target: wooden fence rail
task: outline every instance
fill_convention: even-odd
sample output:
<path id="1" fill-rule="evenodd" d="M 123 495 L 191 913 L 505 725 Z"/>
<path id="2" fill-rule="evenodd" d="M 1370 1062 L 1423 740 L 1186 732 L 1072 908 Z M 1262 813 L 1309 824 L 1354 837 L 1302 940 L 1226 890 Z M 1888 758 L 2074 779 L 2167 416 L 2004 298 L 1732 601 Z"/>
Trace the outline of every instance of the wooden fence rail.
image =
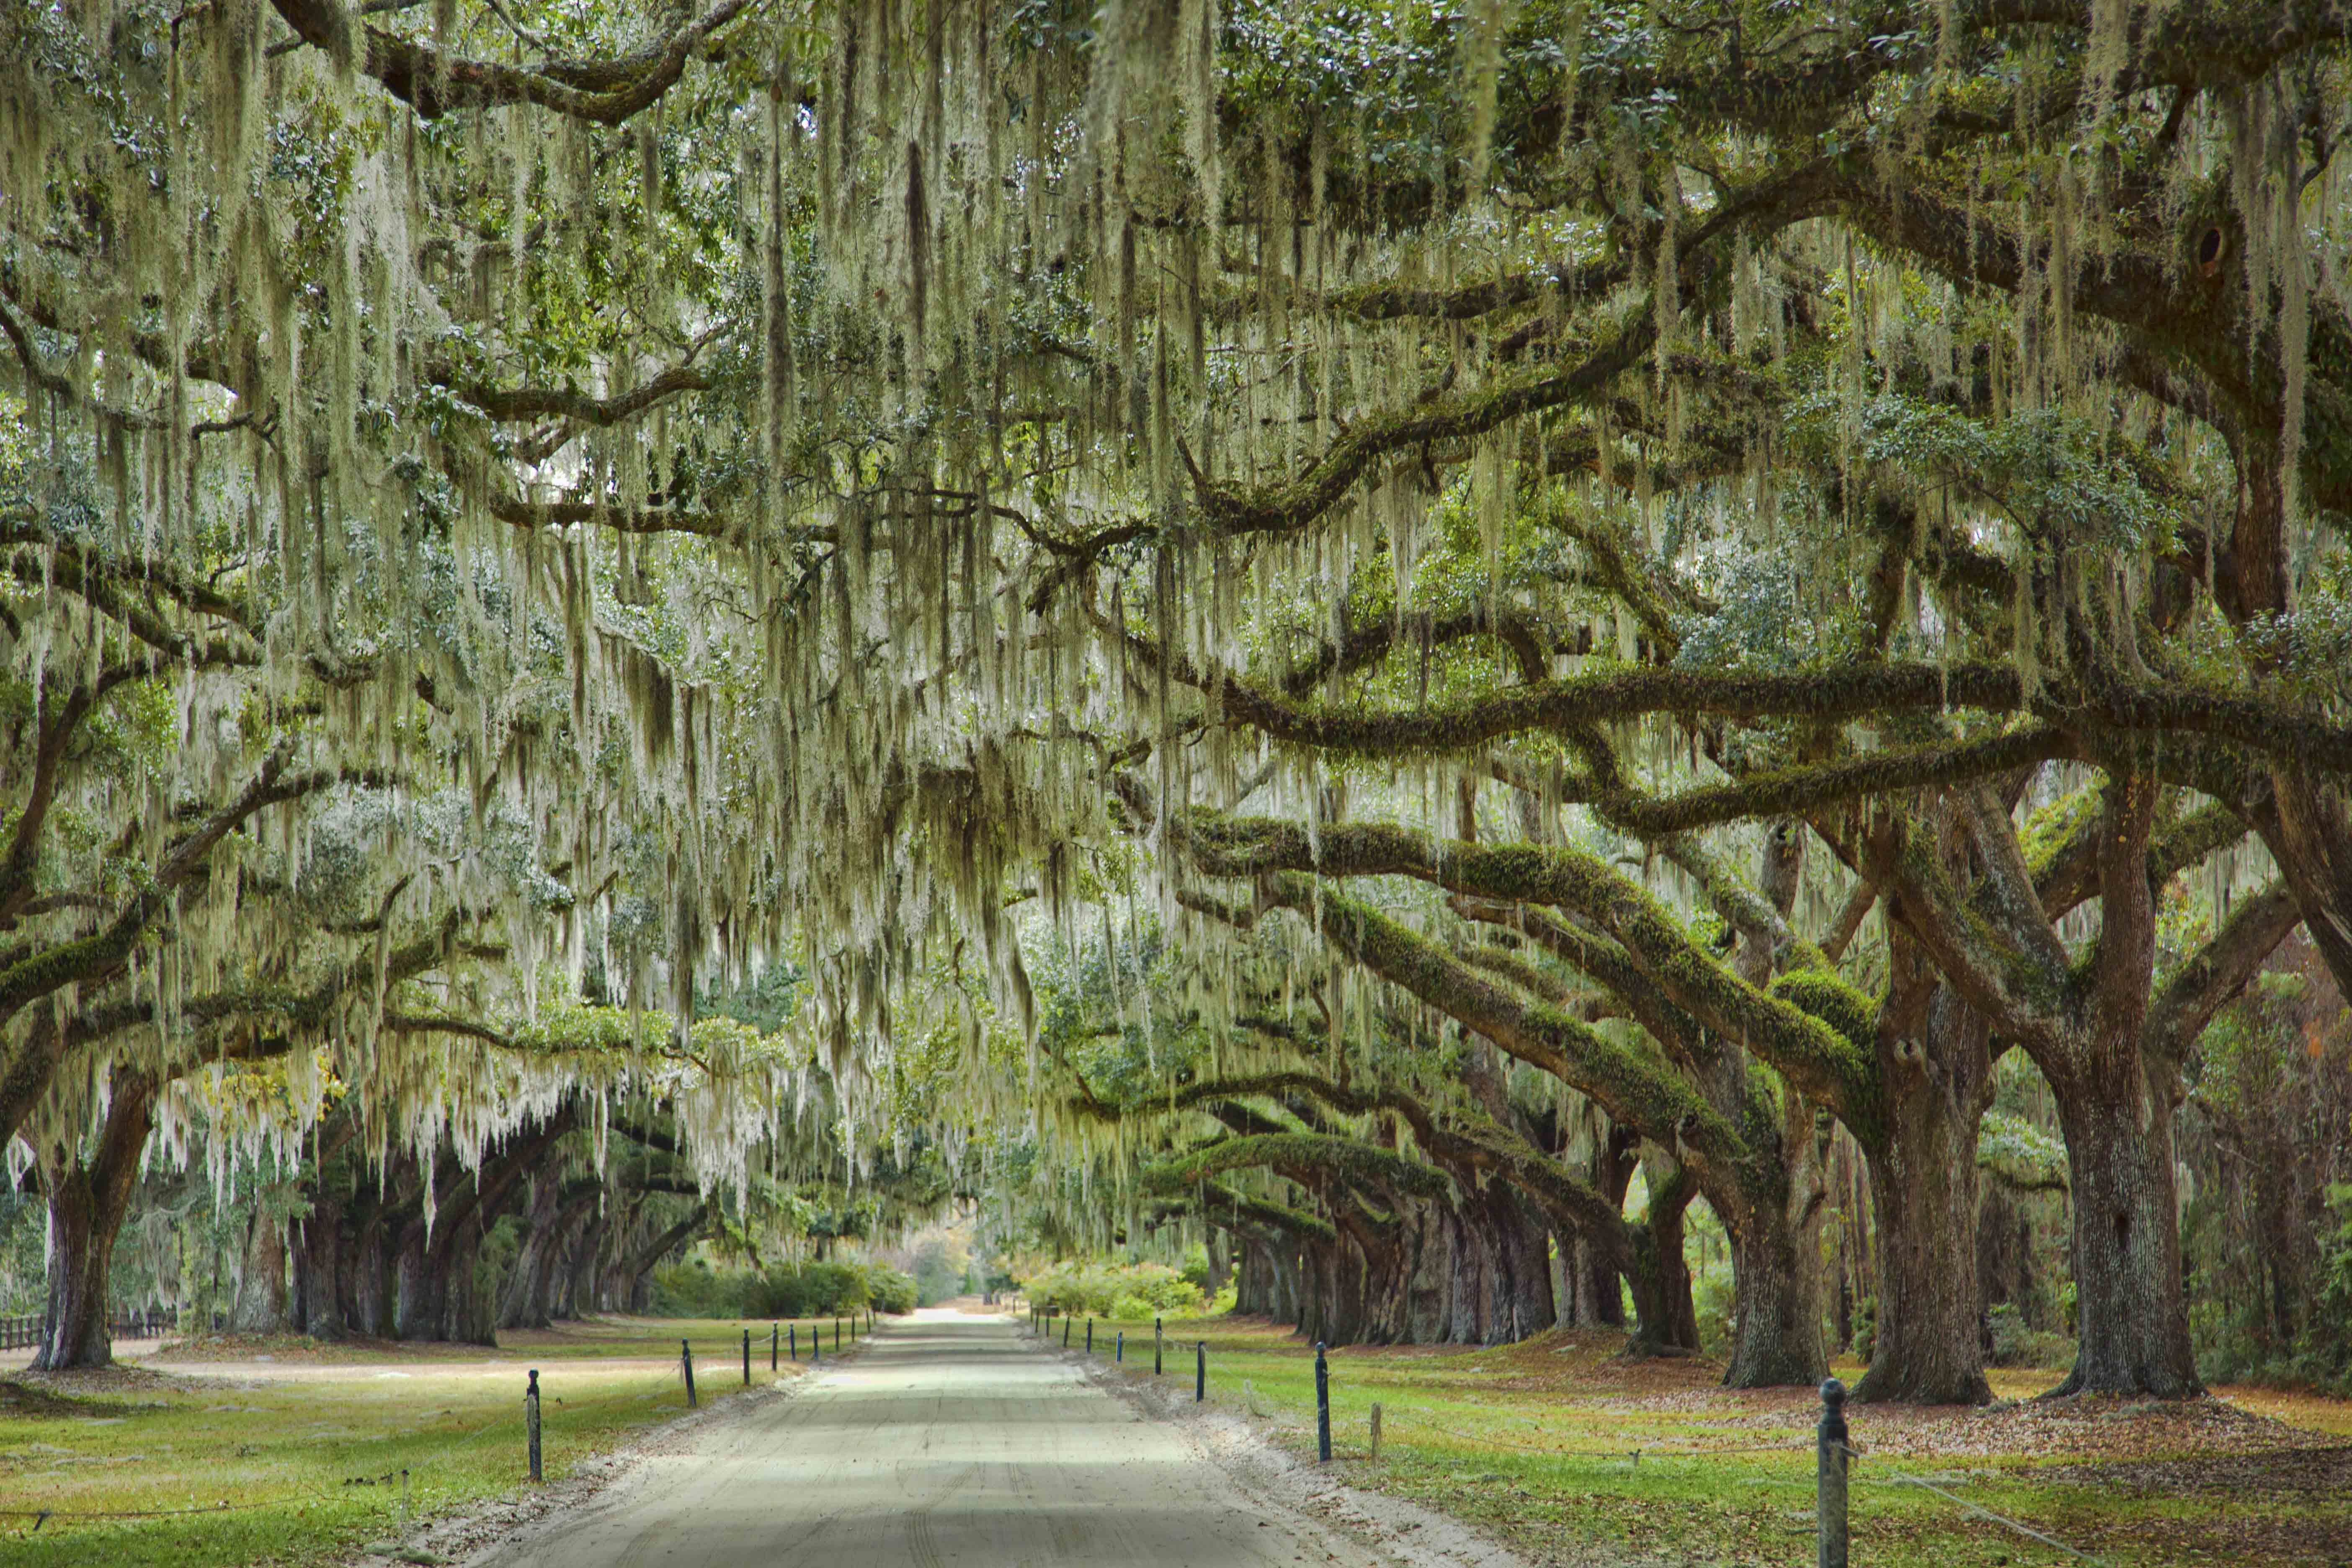
<path id="1" fill-rule="evenodd" d="M 116 1340 L 146 1339 L 180 1331 L 178 1311 L 165 1309 L 151 1309 L 115 1314 L 109 1321 L 110 1336 Z M 38 1347 L 45 1319 L 40 1313 L 16 1316 L 0 1316 L 0 1352 Z"/>

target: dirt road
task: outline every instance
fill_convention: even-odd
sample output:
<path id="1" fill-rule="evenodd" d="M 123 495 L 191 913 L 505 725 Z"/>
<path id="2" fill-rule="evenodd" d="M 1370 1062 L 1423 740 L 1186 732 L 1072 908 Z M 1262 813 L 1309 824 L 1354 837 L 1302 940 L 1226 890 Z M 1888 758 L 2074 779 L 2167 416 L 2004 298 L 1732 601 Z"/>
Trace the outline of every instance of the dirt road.
<path id="1" fill-rule="evenodd" d="M 501 1568 L 1010 1568 L 1050 1564 L 1168 1568 L 1238 1568 L 1365 1561 L 1363 1553 L 1297 1514 L 1265 1512 L 1168 1425 L 1145 1420 L 1047 1354 L 1024 1345 L 1011 1321 L 936 1310 L 890 1324 L 856 1359 L 829 1368 L 795 1392 L 703 1428 L 679 1451 L 653 1456 L 579 1513 L 549 1521 L 478 1562 Z"/>

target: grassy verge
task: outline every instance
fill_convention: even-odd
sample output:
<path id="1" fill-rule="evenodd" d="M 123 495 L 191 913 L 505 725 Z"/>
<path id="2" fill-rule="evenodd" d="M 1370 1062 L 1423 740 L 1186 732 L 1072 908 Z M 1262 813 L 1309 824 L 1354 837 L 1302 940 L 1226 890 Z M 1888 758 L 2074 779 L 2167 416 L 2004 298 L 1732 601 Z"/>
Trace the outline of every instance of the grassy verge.
<path id="1" fill-rule="evenodd" d="M 400 1471 L 408 1471 L 410 1510 L 421 1519 L 524 1485 L 527 1463 L 522 1396 L 529 1367 L 541 1369 L 543 1473 L 553 1481 L 644 1427 L 685 1412 L 678 1342 L 691 1340 L 704 1402 L 743 1387 L 740 1323 L 731 1321 L 615 1320 L 505 1336 L 502 1347 L 311 1344 L 300 1340 L 194 1342 L 114 1372 L 0 1381 L 0 1563 L 149 1568 L 329 1563 L 395 1530 L 401 1514 Z M 798 1322 L 802 1363 L 782 1364 L 780 1377 L 805 1369 L 812 1332 L 833 1352 L 833 1320 Z M 768 1323 L 755 1325 L 752 1379 L 768 1384 Z"/>
<path id="2" fill-rule="evenodd" d="M 1715 1385 L 1720 1368 L 1700 1361 L 1623 1363 L 1615 1334 L 1557 1331 L 1512 1348 L 1348 1348 L 1329 1355 L 1335 1462 L 1352 1483 L 1400 1494 L 1478 1524 L 1540 1563 L 1789 1565 L 1812 1562 L 1815 1396 L 1804 1389 L 1730 1393 Z M 1995 1374 L 2002 1403 L 1985 1410 L 1853 1407 L 1854 1561 L 1923 1568 L 2077 1563 L 2083 1559 L 1972 1513 L 1962 1503 L 2000 1514 L 2108 1564 L 2342 1563 L 2352 1556 L 2352 1405 L 2243 1390 L 2176 1407 L 2089 1400 L 2032 1404 L 2061 1374 L 2027 1369 Z M 1207 1343 L 1210 1399 L 1255 1415 L 1277 1442 L 1306 1458 L 1315 1451 L 1313 1350 L 1259 1321 L 1170 1319 L 1166 1379 L 1191 1385 L 1195 1341 Z M 1129 1376 L 1151 1375 L 1151 1323 L 1096 1321 L 1097 1359 L 1110 1361 L 1124 1328 Z M 1375 1401 L 1383 1407 L 1381 1455 L 1369 1457 L 1369 1415 Z"/>

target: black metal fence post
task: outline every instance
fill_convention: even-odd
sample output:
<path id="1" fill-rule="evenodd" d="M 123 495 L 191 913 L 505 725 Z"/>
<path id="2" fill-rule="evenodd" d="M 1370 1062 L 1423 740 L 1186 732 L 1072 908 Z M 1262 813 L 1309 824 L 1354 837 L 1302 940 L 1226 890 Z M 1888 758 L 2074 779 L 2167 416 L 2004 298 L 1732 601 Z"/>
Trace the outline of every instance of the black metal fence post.
<path id="1" fill-rule="evenodd" d="M 1822 1412 L 1817 1431 L 1817 1488 L 1818 1568 L 1849 1568 L 1849 1545 L 1847 1468 L 1849 1431 L 1842 1411 L 1848 1393 L 1841 1381 L 1832 1377 L 1822 1385 Z"/>
<path id="2" fill-rule="evenodd" d="M 690 1342 L 682 1338 L 681 1344 L 682 1365 L 688 1400 L 690 1408 L 696 1407 L 698 1403 Z"/>
<path id="3" fill-rule="evenodd" d="M 1123 1364 L 1124 1328 L 1118 1331 L 1115 1351 L 1115 1364 Z"/>
<path id="4" fill-rule="evenodd" d="M 772 1373 L 778 1370 L 778 1326 L 772 1322 L 771 1347 L 771 1370 Z"/>
<path id="5" fill-rule="evenodd" d="M 1091 1354 L 1094 1324 L 1090 1315 L 1086 1323 L 1085 1349 L 1087 1354 Z"/>
<path id="6" fill-rule="evenodd" d="M 530 1481 L 537 1484 L 542 1480 L 541 1397 L 539 1384 L 539 1370 L 530 1369 L 525 1400 Z"/>
<path id="7" fill-rule="evenodd" d="M 788 1358 L 797 1363 L 797 1323 L 787 1326 L 787 1340 Z"/>
<path id="8" fill-rule="evenodd" d="M 751 1331 L 746 1326 L 742 1331 L 741 1354 L 742 1380 L 744 1386 L 748 1387 L 751 1383 Z"/>
<path id="9" fill-rule="evenodd" d="M 1069 1348 L 1072 1319 L 1066 1313 L 1063 1318 L 1064 1328 L 1063 1338 L 1063 1348 Z"/>
<path id="10" fill-rule="evenodd" d="M 1203 1402 L 1205 1397 L 1205 1341 L 1196 1342 L 1196 1403 Z"/>
<path id="11" fill-rule="evenodd" d="M 834 1321 L 834 1347 L 837 1352 L 841 1349 L 842 1331 L 842 1319 L 836 1315 Z"/>
<path id="12" fill-rule="evenodd" d="M 1316 1346 L 1315 1374 L 1318 1460 L 1327 1463 L 1331 1459 L 1331 1447 L 1328 1370 L 1324 1342 L 1318 1342 Z"/>

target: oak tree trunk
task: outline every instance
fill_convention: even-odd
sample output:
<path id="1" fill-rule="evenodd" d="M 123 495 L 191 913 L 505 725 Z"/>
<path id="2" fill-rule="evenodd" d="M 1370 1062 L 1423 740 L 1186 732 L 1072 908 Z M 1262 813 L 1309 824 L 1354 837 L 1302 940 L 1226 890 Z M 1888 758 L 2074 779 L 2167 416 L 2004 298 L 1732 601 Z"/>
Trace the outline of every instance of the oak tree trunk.
<path id="1" fill-rule="evenodd" d="M 2171 1101 L 2148 1082 L 2134 1052 L 2101 1080 L 2055 1082 L 2073 1188 L 2071 1252 L 2077 1306 L 2078 1355 L 2071 1374 L 2053 1394 L 2111 1394 L 2139 1397 L 2180 1398 L 2202 1393 L 2189 1328 L 2177 1215 Z"/>
<path id="2" fill-rule="evenodd" d="M 144 1075 L 119 1072 L 112 1081 L 108 1110 L 93 1148 L 50 1149 L 42 1162 L 51 1229 L 47 1295 L 41 1342 L 31 1368 L 47 1371 L 109 1366 L 112 1362 L 109 1317 L 110 1266 L 115 1244 L 137 1180 L 141 1155 L 152 1126 L 154 1086 Z"/>
<path id="3" fill-rule="evenodd" d="M 1664 1160 L 1654 1161 L 1647 1214 L 1643 1223 L 1633 1227 L 1633 1260 L 1626 1279 L 1634 1299 L 1636 1323 L 1629 1349 L 1635 1354 L 1696 1353 L 1700 1346 L 1691 1280 L 1684 1248 L 1686 1211 L 1697 1190 L 1686 1172 Z"/>
<path id="4" fill-rule="evenodd" d="M 281 1332 L 287 1328 L 287 1269 L 285 1226 L 278 1204 L 270 1201 L 273 1194 L 255 1193 L 231 1311 L 231 1331 L 241 1333 L 268 1334 Z"/>
<path id="5" fill-rule="evenodd" d="M 1989 1030 L 1984 1021 L 1940 985 L 1926 1008 L 1918 1038 L 1887 1040 L 1880 1046 L 1883 1133 L 1865 1145 L 1876 1229 L 1878 1308 L 1870 1369 L 1854 1390 L 1854 1399 L 1936 1405 L 1984 1404 L 1991 1399 L 1979 1330 L 1978 1132 L 1991 1093 Z"/>

